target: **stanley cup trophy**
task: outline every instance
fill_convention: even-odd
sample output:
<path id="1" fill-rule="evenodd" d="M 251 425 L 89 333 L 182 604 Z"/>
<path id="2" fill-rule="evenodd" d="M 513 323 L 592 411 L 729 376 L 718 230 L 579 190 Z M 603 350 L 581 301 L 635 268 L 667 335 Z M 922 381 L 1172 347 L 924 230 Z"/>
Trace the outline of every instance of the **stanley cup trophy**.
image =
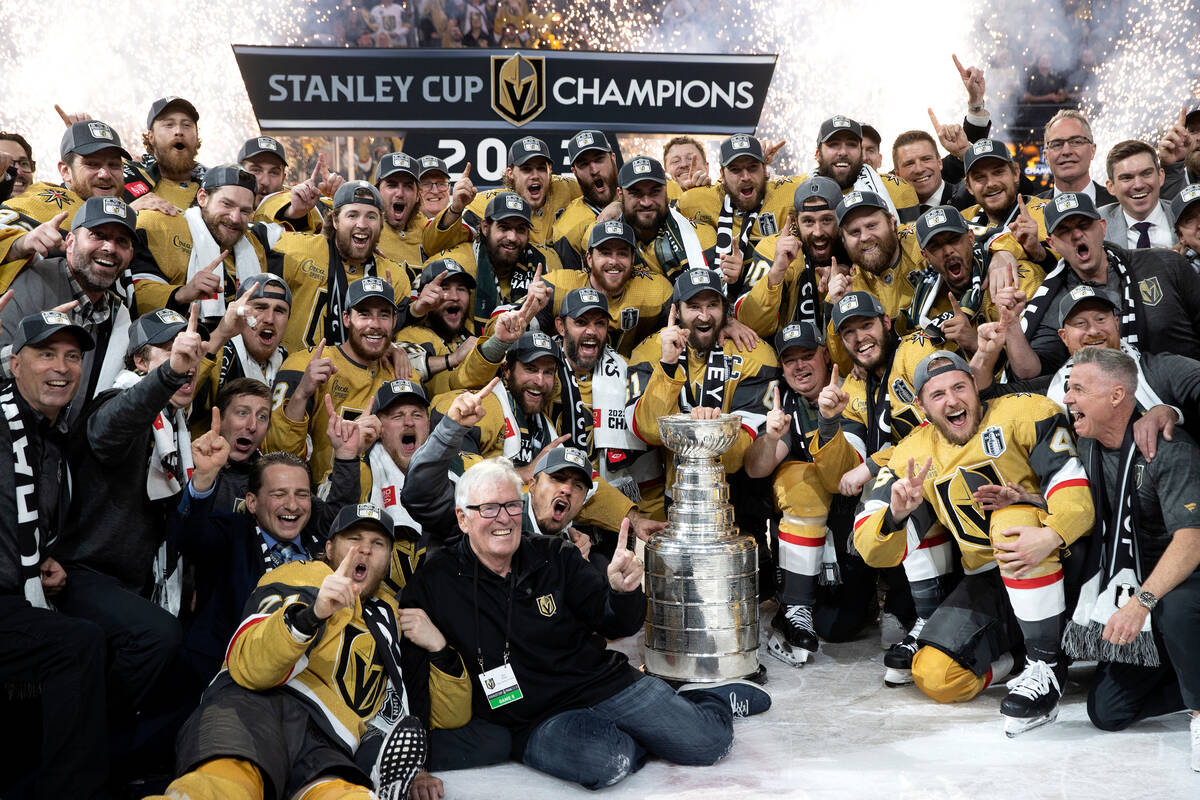
<path id="1" fill-rule="evenodd" d="M 740 535 L 735 525 L 724 469 L 718 459 L 734 442 L 740 429 L 740 418 L 727 414 L 711 420 L 693 420 L 686 414 L 676 414 L 658 419 L 662 441 L 674 453 L 676 470 L 666 531 L 651 538 L 644 550 L 648 612 L 646 631 L 646 672 L 668 680 L 704 683 L 753 676 L 759 669 L 757 654 L 759 639 L 757 548 L 753 537 Z"/>

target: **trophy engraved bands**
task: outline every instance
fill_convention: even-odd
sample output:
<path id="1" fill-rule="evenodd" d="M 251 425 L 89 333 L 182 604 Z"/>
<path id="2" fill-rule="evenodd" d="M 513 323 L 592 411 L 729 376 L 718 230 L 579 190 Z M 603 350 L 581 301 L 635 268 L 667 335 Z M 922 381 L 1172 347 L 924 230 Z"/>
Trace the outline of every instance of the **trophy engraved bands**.
<path id="1" fill-rule="evenodd" d="M 752 537 L 740 535 L 736 529 L 724 469 L 718 459 L 735 441 L 740 429 L 740 417 L 728 414 L 712 420 L 692 420 L 688 414 L 676 414 L 658 419 L 662 441 L 674 453 L 675 473 L 667 529 L 649 540 L 644 551 L 648 610 L 645 632 L 646 672 L 671 681 L 713 682 L 752 675 L 758 670 L 759 623 L 756 543 Z"/>

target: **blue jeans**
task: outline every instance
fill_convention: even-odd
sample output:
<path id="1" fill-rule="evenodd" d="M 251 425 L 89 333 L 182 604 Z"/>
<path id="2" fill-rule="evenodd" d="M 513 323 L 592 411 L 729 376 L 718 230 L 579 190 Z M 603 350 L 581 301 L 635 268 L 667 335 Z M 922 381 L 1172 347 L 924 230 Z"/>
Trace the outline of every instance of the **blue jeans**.
<path id="1" fill-rule="evenodd" d="M 676 764 L 694 766 L 710 766 L 729 752 L 733 742 L 732 711 L 728 700 L 707 691 L 690 692 L 688 697 L 679 696 L 665 681 L 647 675 L 617 694 L 591 707 L 562 712 L 542 722 L 530 736 L 523 757 L 524 764 L 593 790 L 614 784 L 641 767 L 647 755 L 654 755 Z"/>

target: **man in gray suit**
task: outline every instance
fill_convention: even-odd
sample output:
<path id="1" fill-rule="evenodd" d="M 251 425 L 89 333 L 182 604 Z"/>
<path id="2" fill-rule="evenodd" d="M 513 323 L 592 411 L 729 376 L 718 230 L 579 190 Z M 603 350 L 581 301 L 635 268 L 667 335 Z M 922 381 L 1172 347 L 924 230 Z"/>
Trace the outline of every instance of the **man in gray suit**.
<path id="1" fill-rule="evenodd" d="M 1106 240 L 1124 248 L 1141 249 L 1152 247 L 1170 247 L 1175 244 L 1174 217 L 1169 203 L 1160 200 L 1165 174 L 1160 164 L 1158 153 L 1147 143 L 1137 140 L 1126 140 L 1115 145 L 1106 156 L 1107 188 L 1118 201 L 1100 207 L 1099 211 L 1107 226 Z"/>

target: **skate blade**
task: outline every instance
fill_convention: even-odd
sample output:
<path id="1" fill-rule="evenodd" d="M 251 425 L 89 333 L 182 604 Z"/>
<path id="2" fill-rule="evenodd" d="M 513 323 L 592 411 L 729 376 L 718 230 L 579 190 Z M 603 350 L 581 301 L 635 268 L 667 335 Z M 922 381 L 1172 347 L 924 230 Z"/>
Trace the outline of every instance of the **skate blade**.
<path id="1" fill-rule="evenodd" d="M 914 682 L 911 669 L 906 670 L 888 667 L 885 674 L 884 682 L 886 686 L 895 688 L 913 684 Z"/>
<path id="2" fill-rule="evenodd" d="M 1009 738 L 1014 738 L 1033 729 L 1055 721 L 1058 715 L 1057 707 L 1050 712 L 1039 717 L 1027 718 L 1005 717 L 1005 735 Z"/>
<path id="3" fill-rule="evenodd" d="M 798 667 L 802 666 L 811 659 L 813 653 L 805 649 L 788 645 L 785 641 L 773 635 L 768 642 L 768 653 L 777 659 L 791 666 Z"/>

